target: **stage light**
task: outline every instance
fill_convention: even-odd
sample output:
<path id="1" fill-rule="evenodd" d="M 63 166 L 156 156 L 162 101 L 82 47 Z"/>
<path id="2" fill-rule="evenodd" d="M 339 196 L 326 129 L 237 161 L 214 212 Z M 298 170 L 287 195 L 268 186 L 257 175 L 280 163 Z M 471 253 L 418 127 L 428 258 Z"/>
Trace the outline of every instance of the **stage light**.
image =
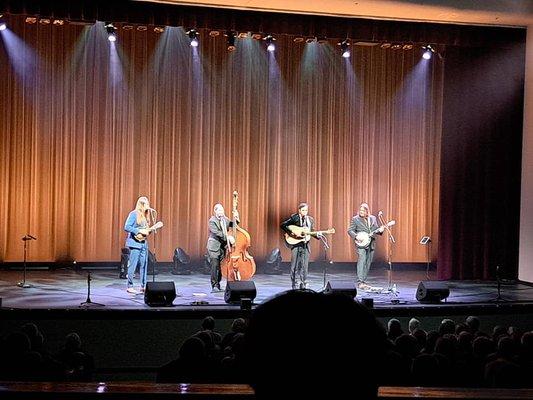
<path id="1" fill-rule="evenodd" d="M 134 29 L 134 26 L 130 24 L 124 24 L 123 26 L 122 24 L 122 29 L 126 31 L 130 31 Z"/>
<path id="2" fill-rule="evenodd" d="M 216 37 L 220 35 L 220 31 L 215 30 L 211 30 L 209 33 L 209 36 L 212 37 Z"/>
<path id="3" fill-rule="evenodd" d="M 274 248 L 270 253 L 266 260 L 264 271 L 265 274 L 282 274 L 281 263 L 282 261 L 281 252 L 279 248 Z"/>
<path id="4" fill-rule="evenodd" d="M 435 49 L 430 45 L 427 45 L 422 47 L 423 51 L 424 50 L 422 57 L 427 60 L 430 60 L 435 52 Z"/>
<path id="5" fill-rule="evenodd" d="M 25 22 L 29 24 L 33 24 L 37 23 L 37 17 L 26 17 Z"/>
<path id="6" fill-rule="evenodd" d="M 191 29 L 190 29 L 186 32 L 190 39 L 190 45 L 193 47 L 198 47 L 199 43 L 198 38 L 198 32 L 196 31 L 197 30 L 193 28 Z"/>
<path id="7" fill-rule="evenodd" d="M 236 50 L 235 43 L 236 36 L 235 32 L 231 31 L 227 31 L 225 34 L 225 35 L 227 38 L 227 48 L 228 52 L 232 52 Z"/>
<path id="8" fill-rule="evenodd" d="M 45 25 L 49 25 L 51 22 L 52 21 L 48 18 L 41 18 L 39 21 L 40 24 Z"/>
<path id="9" fill-rule="evenodd" d="M 392 50 L 400 50 L 402 47 L 402 45 L 400 44 L 395 43 L 397 44 L 392 44 L 391 47 Z"/>
<path id="10" fill-rule="evenodd" d="M 2 19 L 3 15 L 1 13 L 0 16 L 0 31 L 6 30 L 7 29 L 7 25 L 3 18 Z"/>
<path id="11" fill-rule="evenodd" d="M 392 44 L 388 42 L 384 42 L 379 46 L 383 49 L 387 49 L 390 48 Z"/>
<path id="12" fill-rule="evenodd" d="M 175 275 L 190 274 L 191 272 L 191 258 L 183 249 L 179 247 L 175 249 L 173 259 L 173 265 L 171 273 Z"/>
<path id="13" fill-rule="evenodd" d="M 148 27 L 143 25 L 141 25 L 137 27 L 137 31 L 138 31 L 142 32 L 147 31 Z"/>
<path id="14" fill-rule="evenodd" d="M 252 38 L 256 40 L 260 40 L 262 39 L 262 35 L 259 33 L 253 33 L 252 36 Z"/>
<path id="15" fill-rule="evenodd" d="M 157 26 L 153 28 L 153 31 L 158 34 L 163 33 L 165 28 L 161 26 Z"/>
<path id="16" fill-rule="evenodd" d="M 349 48 L 350 44 L 348 40 L 349 39 L 345 39 L 337 44 L 341 47 L 341 53 L 343 58 L 349 58 L 351 54 Z"/>
<path id="17" fill-rule="evenodd" d="M 64 20 L 60 19 L 54 19 L 53 21 L 53 25 L 58 26 L 63 26 L 65 22 Z"/>
<path id="18" fill-rule="evenodd" d="M 304 42 L 305 38 L 300 36 L 297 36 L 293 38 L 293 42 L 296 43 L 300 43 Z"/>
<path id="19" fill-rule="evenodd" d="M 116 29 L 112 23 L 106 23 L 105 26 L 106 31 L 108 36 L 108 40 L 111 42 L 115 42 L 117 40 L 116 33 Z"/>
<path id="20" fill-rule="evenodd" d="M 240 39 L 244 39 L 248 37 L 249 37 L 249 36 L 248 32 L 241 32 L 238 34 L 238 38 Z"/>
<path id="21" fill-rule="evenodd" d="M 276 39 L 270 34 L 268 34 L 264 39 L 267 46 L 267 50 L 270 52 L 271 52 L 275 51 L 275 46 L 274 41 L 276 41 Z"/>
<path id="22" fill-rule="evenodd" d="M 317 41 L 317 38 L 315 37 L 307 37 L 305 40 L 306 43 L 309 44 Z"/>

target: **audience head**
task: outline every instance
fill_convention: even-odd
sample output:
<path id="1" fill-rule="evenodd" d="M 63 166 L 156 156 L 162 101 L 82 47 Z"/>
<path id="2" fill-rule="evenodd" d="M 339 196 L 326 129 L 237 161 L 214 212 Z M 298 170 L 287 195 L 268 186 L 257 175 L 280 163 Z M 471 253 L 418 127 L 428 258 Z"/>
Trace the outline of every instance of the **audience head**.
<path id="1" fill-rule="evenodd" d="M 395 339 L 403 334 L 403 330 L 402 330 L 400 321 L 395 318 L 393 318 L 388 321 L 387 328 L 387 335 L 390 340 L 394 341 Z"/>
<path id="2" fill-rule="evenodd" d="M 455 332 L 455 323 L 453 320 L 449 319 L 443 319 L 441 322 L 439 329 L 439 334 L 442 336 L 448 334 L 454 334 Z"/>
<path id="3" fill-rule="evenodd" d="M 204 342 L 199 338 L 194 336 L 185 340 L 181 346 L 179 350 L 179 358 L 185 361 L 199 362 L 205 359 L 206 354 Z"/>
<path id="4" fill-rule="evenodd" d="M 414 331 L 420 328 L 420 322 L 419 320 L 415 318 L 411 318 L 408 324 L 409 333 L 413 335 Z"/>
<path id="5" fill-rule="evenodd" d="M 478 317 L 474 316 L 468 316 L 465 321 L 465 323 L 469 329 L 471 333 L 475 334 L 479 329 L 480 327 L 480 321 Z"/>
<path id="6" fill-rule="evenodd" d="M 231 331 L 235 333 L 244 333 L 246 330 L 246 321 L 242 318 L 236 318 L 233 322 L 231 327 Z"/>
<path id="7" fill-rule="evenodd" d="M 213 330 L 215 327 L 215 320 L 212 316 L 208 316 L 204 318 L 201 325 L 203 330 Z"/>
<path id="8" fill-rule="evenodd" d="M 65 349 L 70 352 L 76 352 L 80 351 L 81 347 L 81 340 L 80 336 L 76 333 L 72 332 L 65 336 Z"/>
<path id="9" fill-rule="evenodd" d="M 358 394 L 362 398 L 375 398 L 377 394 L 379 372 L 384 360 L 387 342 L 385 332 L 372 314 L 364 307 L 345 296 L 335 294 L 326 295 L 308 291 L 289 291 L 274 297 L 257 307 L 252 314 L 245 338 L 245 355 L 246 375 L 249 383 L 255 388 L 257 398 L 273 398 L 282 393 L 290 397 L 323 396 L 334 397 Z M 342 319 L 337 315 L 343 315 Z"/>

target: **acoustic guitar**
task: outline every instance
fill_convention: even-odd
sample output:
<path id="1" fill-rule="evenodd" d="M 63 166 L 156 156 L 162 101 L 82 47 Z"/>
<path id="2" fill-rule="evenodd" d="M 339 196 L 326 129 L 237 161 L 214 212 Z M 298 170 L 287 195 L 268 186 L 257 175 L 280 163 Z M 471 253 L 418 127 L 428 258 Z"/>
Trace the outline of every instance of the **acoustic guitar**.
<path id="1" fill-rule="evenodd" d="M 312 231 L 307 227 L 302 227 L 295 225 L 290 225 L 287 227 L 291 232 L 291 234 L 285 232 L 285 238 L 286 242 L 290 245 L 295 245 L 302 242 L 306 243 L 310 240 L 311 236 L 315 236 L 319 234 L 335 234 L 335 228 L 331 228 L 327 230 L 317 231 Z"/>
<path id="2" fill-rule="evenodd" d="M 140 232 L 134 236 L 135 240 L 139 242 L 144 242 L 146 239 L 151 233 L 164 226 L 162 221 L 160 221 L 148 228 L 144 228 L 146 229 L 148 233 L 146 234 L 140 233 Z"/>

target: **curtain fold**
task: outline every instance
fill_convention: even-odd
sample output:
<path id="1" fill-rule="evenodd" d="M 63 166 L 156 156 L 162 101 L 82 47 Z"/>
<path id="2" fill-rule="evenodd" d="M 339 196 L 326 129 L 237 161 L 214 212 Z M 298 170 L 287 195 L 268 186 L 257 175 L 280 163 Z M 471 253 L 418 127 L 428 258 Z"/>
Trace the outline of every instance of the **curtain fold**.
<path id="1" fill-rule="evenodd" d="M 202 29 L 199 49 L 194 50 L 182 28 L 166 28 L 164 33 L 119 30 L 117 43 L 110 46 L 102 22 L 90 27 L 76 25 L 48 26 L 25 24 L 22 17 L 11 17 L 9 36 L 3 35 L 0 47 L 0 149 L 0 198 L 4 223 L 0 225 L 0 260 L 17 261 L 22 259 L 21 237 L 28 232 L 38 237 L 29 254 L 30 261 L 118 261 L 124 241 L 123 223 L 139 195 L 147 195 L 166 226 L 149 240 L 160 261 L 171 260 L 174 248 L 181 247 L 195 259 L 204 256 L 208 221 L 214 204 L 221 201 L 230 215 L 232 190 L 238 190 L 242 224 L 252 235 L 251 253 L 261 260 L 274 248 L 281 247 L 285 261 L 289 259 L 278 225 L 305 200 L 320 229 L 337 228 L 331 239 L 330 258 L 339 262 L 356 260 L 353 245 L 346 232 L 350 220 L 363 200 L 369 203 L 374 214 L 383 209 L 386 217 L 396 220 L 393 260 L 397 262 L 426 262 L 426 249 L 417 243 L 422 235 L 434 237 L 433 249 L 436 253 L 439 209 L 440 143 L 442 121 L 443 63 L 437 59 L 429 63 L 421 60 L 419 52 L 353 46 L 351 59 L 343 59 L 334 43 L 294 43 L 290 35 L 278 36 L 276 54 L 266 52 L 263 41 L 237 39 L 237 51 L 228 54 L 224 37 L 212 38 Z M 377 259 L 385 259 L 390 245 L 384 236 L 379 239 Z M 313 242 L 312 260 L 325 257 L 319 242 Z"/>

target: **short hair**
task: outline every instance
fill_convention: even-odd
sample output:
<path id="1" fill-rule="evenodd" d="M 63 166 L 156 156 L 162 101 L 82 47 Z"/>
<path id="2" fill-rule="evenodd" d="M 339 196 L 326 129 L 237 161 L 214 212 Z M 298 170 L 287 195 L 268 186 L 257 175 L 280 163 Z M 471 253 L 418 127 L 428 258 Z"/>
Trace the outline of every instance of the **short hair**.
<path id="1" fill-rule="evenodd" d="M 370 210 L 369 205 L 366 203 L 364 202 L 360 204 L 359 208 L 365 208 L 369 214 Z"/>
<path id="2" fill-rule="evenodd" d="M 202 328 L 208 330 L 213 330 L 215 326 L 215 320 L 212 316 L 208 316 L 204 318 L 202 322 Z"/>
<path id="3" fill-rule="evenodd" d="M 308 204 L 304 202 L 300 203 L 298 206 L 298 210 L 300 210 L 305 207 L 308 207 Z"/>
<path id="4" fill-rule="evenodd" d="M 214 213 L 215 211 L 218 207 L 222 207 L 223 208 L 222 204 L 218 203 L 216 203 L 213 208 Z"/>
<path id="5" fill-rule="evenodd" d="M 415 318 L 411 318 L 409 321 L 408 326 L 409 331 L 411 334 L 420 327 L 420 322 L 419 320 Z"/>
<path id="6" fill-rule="evenodd" d="M 245 371 L 245 379 L 255 390 L 256 398 L 275 398 L 274 394 L 283 391 L 287 394 L 303 398 L 311 394 L 329 394 L 333 398 L 353 394 L 353 383 L 350 379 L 357 375 L 359 383 L 357 391 L 361 398 L 369 399 L 377 397 L 377 389 L 382 378 L 378 373 L 384 362 L 387 343 L 385 332 L 374 316 L 364 307 L 346 296 L 332 294 L 328 295 L 307 291 L 289 291 L 275 296 L 258 306 L 252 313 L 245 338 L 244 365 L 256 363 L 257 369 Z M 306 350 L 322 339 L 328 359 L 336 361 L 331 363 L 316 359 L 316 354 Z M 305 380 L 319 384 L 315 385 L 297 385 L 293 383 Z M 298 337 L 298 348 L 286 337 Z M 272 370 L 276 371 L 276 383 L 272 384 Z M 357 356 L 365 360 L 364 364 L 354 362 Z M 342 313 L 343 319 L 336 318 L 337 313 Z M 361 348 L 360 343 L 366 343 Z"/>

